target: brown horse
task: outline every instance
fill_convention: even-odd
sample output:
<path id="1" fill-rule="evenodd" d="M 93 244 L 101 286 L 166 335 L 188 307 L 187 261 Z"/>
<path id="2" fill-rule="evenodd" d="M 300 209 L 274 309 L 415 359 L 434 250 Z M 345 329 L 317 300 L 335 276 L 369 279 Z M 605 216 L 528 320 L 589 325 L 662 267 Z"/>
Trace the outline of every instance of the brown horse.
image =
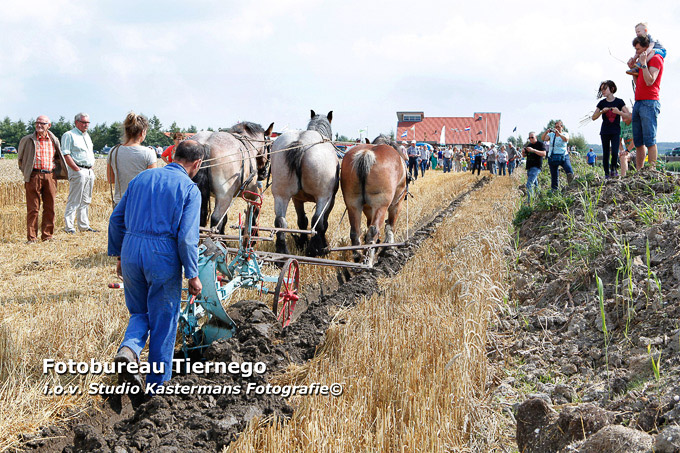
<path id="1" fill-rule="evenodd" d="M 394 243 L 394 227 L 406 195 L 407 181 L 407 170 L 403 159 L 398 151 L 396 142 L 385 135 L 380 135 L 370 144 L 362 144 L 352 147 L 344 156 L 341 166 L 341 187 L 350 222 L 350 238 L 353 245 L 360 245 L 359 236 L 361 229 L 361 216 L 362 212 L 366 215 L 368 229 L 364 238 L 365 244 L 375 244 L 379 239 L 381 226 L 387 216 L 385 224 L 385 243 Z M 367 262 L 372 265 L 376 249 L 371 249 L 366 255 Z M 354 258 L 357 262 L 361 257 L 360 252 L 354 252 Z"/>

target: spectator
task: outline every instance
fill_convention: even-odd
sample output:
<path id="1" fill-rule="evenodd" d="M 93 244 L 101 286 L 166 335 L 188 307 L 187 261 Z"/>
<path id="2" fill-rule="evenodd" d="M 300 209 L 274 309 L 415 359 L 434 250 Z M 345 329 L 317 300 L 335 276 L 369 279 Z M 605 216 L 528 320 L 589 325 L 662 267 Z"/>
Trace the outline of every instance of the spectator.
<path id="1" fill-rule="evenodd" d="M 562 167 L 566 174 L 568 183 L 572 181 L 574 176 L 567 150 L 567 144 L 569 140 L 569 134 L 565 130 L 561 120 L 557 120 L 554 127 L 546 130 L 541 139 L 550 143 L 548 154 L 548 160 L 551 176 L 551 190 L 556 191 L 559 187 L 559 168 Z"/>
<path id="2" fill-rule="evenodd" d="M 408 168 L 409 172 L 414 180 L 418 180 L 418 161 L 420 154 L 417 148 L 414 140 L 409 147 L 407 151 L 408 161 Z"/>
<path id="3" fill-rule="evenodd" d="M 155 168 L 157 163 L 156 154 L 150 148 L 144 147 L 140 144 L 145 140 L 149 124 L 146 117 L 130 112 L 124 120 L 124 144 L 115 146 L 109 153 L 107 164 L 107 181 L 115 185 L 112 203 L 114 208 L 119 203 L 131 180 L 145 169 Z"/>
<path id="4" fill-rule="evenodd" d="M 75 127 L 63 135 L 61 139 L 61 149 L 68 167 L 69 191 L 65 212 L 65 233 L 74 234 L 76 226 L 73 221 L 77 221 L 77 228 L 81 231 L 98 232 L 90 226 L 88 212 L 92 197 L 95 176 L 92 168 L 94 164 L 94 155 L 92 141 L 87 131 L 90 123 L 89 115 L 82 113 L 75 115 Z"/>
<path id="5" fill-rule="evenodd" d="M 59 140 L 54 134 L 49 131 L 51 123 L 48 117 L 42 114 L 35 120 L 35 132 L 22 138 L 19 143 L 17 159 L 19 167 L 23 174 L 25 185 L 27 209 L 27 243 L 37 242 L 38 226 L 38 219 L 41 200 L 43 206 L 42 221 L 40 226 L 42 242 L 52 240 L 54 228 L 54 219 L 55 215 L 54 206 L 57 187 L 56 179 L 68 179 L 67 166 L 65 160 L 61 152 Z"/>
<path id="6" fill-rule="evenodd" d="M 442 153 L 443 163 L 443 172 L 446 173 L 451 171 L 452 157 L 453 159 L 454 154 L 450 147 L 446 147 Z"/>
<path id="7" fill-rule="evenodd" d="M 663 73 L 664 59 L 649 48 L 650 42 L 647 36 L 638 36 L 632 41 L 638 55 L 638 62 L 641 68 L 637 76 L 635 90 L 635 101 L 632 114 L 632 126 L 634 143 L 636 148 L 636 167 L 639 171 L 644 164 L 645 158 L 649 152 L 648 160 L 651 168 L 656 168 L 657 150 L 656 140 L 657 120 L 660 109 L 659 95 L 661 78 Z"/>
<path id="8" fill-rule="evenodd" d="M 497 151 L 495 145 L 492 145 L 487 153 L 487 167 L 488 169 L 491 174 L 496 174 L 496 169 Z"/>
<path id="9" fill-rule="evenodd" d="M 519 153 L 512 143 L 508 143 L 508 175 L 512 175 L 516 165 L 519 157 Z"/>
<path id="10" fill-rule="evenodd" d="M 508 157 L 508 154 L 506 150 L 504 145 L 502 145 L 499 150 L 497 154 L 498 175 L 506 175 L 506 169 Z"/>
<path id="11" fill-rule="evenodd" d="M 587 156 L 587 163 L 592 167 L 594 167 L 595 166 L 597 157 L 592 148 L 590 148 L 589 151 L 586 156 Z"/>
<path id="12" fill-rule="evenodd" d="M 475 146 L 473 153 L 474 153 L 472 166 L 472 173 L 473 175 L 476 168 L 478 172 L 478 177 L 480 174 L 482 166 L 483 154 L 483 150 L 482 146 L 478 144 L 478 145 Z"/>
<path id="13" fill-rule="evenodd" d="M 405 145 L 407 143 L 404 141 L 402 141 L 399 147 L 399 151 L 402 157 L 407 163 L 408 166 L 408 156 Z"/>
<path id="14" fill-rule="evenodd" d="M 466 161 L 467 157 L 465 152 L 458 147 L 454 147 L 453 164 L 456 172 L 467 171 L 467 163 Z"/>
<path id="15" fill-rule="evenodd" d="M 629 162 L 635 158 L 635 149 L 633 141 L 632 126 L 632 114 L 630 112 L 622 116 L 623 121 L 621 125 L 621 135 L 619 147 L 619 159 L 621 167 L 621 176 L 622 178 L 626 176 L 628 169 Z"/>
<path id="16" fill-rule="evenodd" d="M 429 152 L 426 146 L 424 145 L 420 147 L 419 152 L 419 161 L 418 159 L 420 169 L 421 171 L 421 176 L 424 177 L 425 172 L 427 168 L 428 160 L 429 156 Z"/>
<path id="17" fill-rule="evenodd" d="M 599 101 L 593 114 L 591 119 L 595 120 L 601 116 L 602 122 L 600 133 L 603 152 L 603 167 L 606 178 L 617 177 L 619 146 L 621 130 L 620 125 L 621 116 L 629 113 L 624 101 L 614 96 L 617 90 L 615 83 L 609 79 L 600 84 L 597 97 L 603 99 Z"/>
<path id="18" fill-rule="evenodd" d="M 184 135 L 180 132 L 173 132 L 172 136 L 174 144 L 168 147 L 161 155 L 161 159 L 168 164 L 173 162 L 174 150 L 177 145 L 182 141 Z"/>
<path id="19" fill-rule="evenodd" d="M 526 182 L 527 194 L 527 202 L 531 203 L 531 195 L 534 187 L 538 188 L 538 175 L 540 174 L 542 165 L 543 158 L 546 154 L 544 145 L 542 141 L 537 140 L 536 133 L 532 131 L 529 134 L 529 143 L 523 148 L 523 154 L 526 158 L 527 184 Z"/>
<path id="20" fill-rule="evenodd" d="M 432 151 L 430 154 L 430 161 L 431 169 L 433 170 L 437 169 L 438 165 L 438 151 Z"/>
<path id="21" fill-rule="evenodd" d="M 666 53 L 666 49 L 659 41 L 654 39 L 648 32 L 647 25 L 646 23 L 640 23 L 635 26 L 636 37 L 647 37 L 650 43 L 650 47 L 653 51 L 653 53 L 658 55 L 665 60 Z M 640 62 L 636 61 L 638 56 L 636 51 L 636 55 L 627 61 L 630 70 L 625 73 L 635 76 L 636 78 L 641 67 Z"/>

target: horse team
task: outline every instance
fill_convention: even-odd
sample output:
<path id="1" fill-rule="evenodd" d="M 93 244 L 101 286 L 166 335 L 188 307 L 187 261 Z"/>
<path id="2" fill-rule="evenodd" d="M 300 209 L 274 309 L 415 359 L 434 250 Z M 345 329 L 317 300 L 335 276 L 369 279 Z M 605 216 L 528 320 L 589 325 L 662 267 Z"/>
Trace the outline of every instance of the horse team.
<path id="1" fill-rule="evenodd" d="M 350 149 L 340 161 L 332 139 L 332 112 L 321 116 L 312 110 L 307 129 L 286 131 L 271 142 L 272 123 L 266 131 L 258 124 L 242 122 L 223 132 L 200 132 L 192 138 L 205 146 L 205 156 L 202 168 L 194 179 L 202 193 L 201 226 L 206 226 L 211 194 L 215 196 L 215 204 L 211 218 L 210 226 L 223 233 L 228 210 L 234 198 L 244 193 L 247 198 L 258 191 L 258 181 L 271 179 L 271 188 L 275 203 L 275 228 L 287 230 L 286 212 L 291 199 L 296 212 L 298 229 L 308 230 L 310 225 L 303 206 L 308 202 L 316 203 L 311 222 L 315 235 L 301 234 L 295 238 L 298 247 L 309 256 L 323 255 L 329 250 L 326 236 L 329 216 L 334 206 L 337 189 L 341 187 L 350 223 L 350 236 L 352 245 L 360 245 L 361 213 L 367 217 L 367 231 L 364 238 L 365 245 L 379 242 L 381 223 L 385 223 L 385 243 L 393 243 L 395 225 L 407 191 L 407 168 L 394 140 L 384 135 L 379 136 L 372 144 L 360 144 Z M 288 254 L 284 231 L 276 231 L 276 252 Z M 370 249 L 364 258 L 372 265 L 375 249 Z M 355 262 L 363 259 L 360 251 L 354 251 Z"/>

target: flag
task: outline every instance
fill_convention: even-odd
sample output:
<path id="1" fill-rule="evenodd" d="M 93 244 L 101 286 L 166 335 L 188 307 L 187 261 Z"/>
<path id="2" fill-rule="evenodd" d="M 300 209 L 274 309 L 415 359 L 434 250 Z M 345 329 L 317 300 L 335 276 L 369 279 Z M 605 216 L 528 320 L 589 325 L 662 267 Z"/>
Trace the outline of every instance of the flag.
<path id="1" fill-rule="evenodd" d="M 515 127 L 512 132 L 514 132 L 512 133 L 516 132 L 517 128 L 518 127 Z"/>
<path id="2" fill-rule="evenodd" d="M 446 144 L 445 137 L 445 126 L 443 126 L 441 131 L 440 138 L 440 145 L 444 145 Z"/>
<path id="3" fill-rule="evenodd" d="M 466 131 L 470 131 L 471 129 L 471 127 L 467 127 L 463 130 Z"/>
<path id="4" fill-rule="evenodd" d="M 411 128 L 411 131 L 412 129 L 415 133 L 415 126 L 414 124 Z"/>
<path id="5" fill-rule="evenodd" d="M 362 134 L 360 133 L 366 132 L 366 130 L 364 127 L 363 129 L 359 129 L 359 133 Z"/>
<path id="6" fill-rule="evenodd" d="M 408 130 L 405 130 L 400 136 L 400 138 L 406 138 L 408 133 Z"/>

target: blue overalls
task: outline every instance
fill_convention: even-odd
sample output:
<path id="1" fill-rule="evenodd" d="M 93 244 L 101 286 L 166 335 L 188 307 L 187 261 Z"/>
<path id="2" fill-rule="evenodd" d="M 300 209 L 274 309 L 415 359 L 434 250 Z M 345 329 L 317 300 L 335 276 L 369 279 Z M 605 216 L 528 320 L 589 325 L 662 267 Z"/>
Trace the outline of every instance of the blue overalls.
<path id="1" fill-rule="evenodd" d="M 162 168 L 146 170 L 133 179 L 110 217 L 109 228 L 108 255 L 121 257 L 126 305 L 130 313 L 130 319 L 121 348 L 126 345 L 139 356 L 149 336 L 149 364 L 157 370 L 162 363 L 164 372 L 148 374 L 146 384 L 161 384 L 170 379 L 172 372 L 171 368 L 180 307 L 182 275 L 182 265 L 187 279 L 197 276 L 199 229 L 199 219 L 201 200 L 200 192 L 181 165 L 173 163 Z"/>

